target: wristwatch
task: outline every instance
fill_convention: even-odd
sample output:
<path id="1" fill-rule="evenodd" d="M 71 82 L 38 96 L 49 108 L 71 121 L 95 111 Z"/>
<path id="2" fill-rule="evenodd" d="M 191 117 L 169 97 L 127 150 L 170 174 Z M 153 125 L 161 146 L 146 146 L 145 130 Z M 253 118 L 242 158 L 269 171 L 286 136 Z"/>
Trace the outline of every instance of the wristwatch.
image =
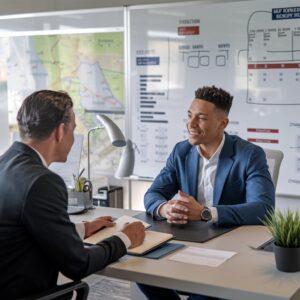
<path id="1" fill-rule="evenodd" d="M 201 212 L 201 219 L 202 221 L 206 221 L 206 222 L 211 220 L 212 219 L 212 215 L 211 211 L 208 207 L 204 206 L 203 210 Z"/>

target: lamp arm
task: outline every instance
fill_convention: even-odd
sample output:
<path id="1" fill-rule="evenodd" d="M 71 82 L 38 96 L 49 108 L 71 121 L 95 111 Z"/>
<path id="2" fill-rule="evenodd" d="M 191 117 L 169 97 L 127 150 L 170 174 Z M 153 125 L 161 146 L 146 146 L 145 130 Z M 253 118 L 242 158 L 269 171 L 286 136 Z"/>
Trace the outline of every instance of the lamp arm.
<path id="1" fill-rule="evenodd" d="M 108 117 L 104 115 L 96 115 L 96 119 L 100 122 L 101 125 L 95 127 L 88 130 L 87 138 L 88 140 L 87 146 L 88 146 L 87 152 L 88 151 L 87 155 L 88 163 L 87 170 L 88 168 L 88 178 L 90 181 L 90 133 L 95 130 L 100 129 L 105 129 L 113 146 L 118 147 L 122 147 L 126 146 L 126 142 L 123 134 L 119 127 Z"/>
<path id="2" fill-rule="evenodd" d="M 105 127 L 103 126 L 97 126 L 88 130 L 87 139 L 87 166 L 88 176 L 88 180 L 90 180 L 90 136 L 91 132 L 92 132 L 98 129 L 102 129 Z"/>

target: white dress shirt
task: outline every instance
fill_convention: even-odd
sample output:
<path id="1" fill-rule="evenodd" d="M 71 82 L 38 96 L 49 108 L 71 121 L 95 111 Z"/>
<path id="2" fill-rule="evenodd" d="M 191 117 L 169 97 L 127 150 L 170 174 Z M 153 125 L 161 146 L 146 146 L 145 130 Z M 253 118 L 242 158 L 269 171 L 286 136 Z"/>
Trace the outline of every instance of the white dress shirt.
<path id="1" fill-rule="evenodd" d="M 84 222 L 80 222 L 78 223 L 74 223 L 76 230 L 80 238 L 83 240 L 85 236 L 85 227 Z M 125 245 L 127 249 L 131 246 L 131 242 L 127 235 L 122 232 L 118 232 L 114 234 L 114 235 L 119 237 L 123 242 Z M 40 158 L 43 164 L 47 169 L 48 167 L 48 166 L 45 159 L 44 158 L 36 149 L 27 144 L 26 145 L 28 146 L 37 153 L 37 154 Z"/>
<path id="2" fill-rule="evenodd" d="M 213 194 L 215 179 L 219 157 L 221 151 L 224 145 L 225 139 L 225 135 L 223 135 L 222 141 L 213 155 L 208 159 L 203 156 L 201 152 L 200 147 L 198 147 L 198 151 L 202 159 L 199 160 L 198 190 L 197 197 L 198 202 L 210 208 L 212 215 L 212 222 L 218 222 L 218 216 L 217 209 L 213 205 Z"/>

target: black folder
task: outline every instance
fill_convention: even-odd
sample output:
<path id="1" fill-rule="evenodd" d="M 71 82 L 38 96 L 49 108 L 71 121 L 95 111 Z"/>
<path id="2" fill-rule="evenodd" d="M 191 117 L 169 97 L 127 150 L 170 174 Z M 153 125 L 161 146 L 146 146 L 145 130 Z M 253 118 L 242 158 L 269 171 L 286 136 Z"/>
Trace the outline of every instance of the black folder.
<path id="1" fill-rule="evenodd" d="M 148 214 L 143 212 L 134 216 L 134 217 L 143 221 L 147 223 L 151 224 L 151 230 L 156 231 L 173 234 L 175 240 L 194 242 L 198 242 L 202 243 L 221 235 L 234 229 L 239 226 L 219 226 L 211 222 L 195 221 L 190 221 L 186 224 L 180 225 L 174 224 L 170 224 L 165 220 L 155 220 Z"/>

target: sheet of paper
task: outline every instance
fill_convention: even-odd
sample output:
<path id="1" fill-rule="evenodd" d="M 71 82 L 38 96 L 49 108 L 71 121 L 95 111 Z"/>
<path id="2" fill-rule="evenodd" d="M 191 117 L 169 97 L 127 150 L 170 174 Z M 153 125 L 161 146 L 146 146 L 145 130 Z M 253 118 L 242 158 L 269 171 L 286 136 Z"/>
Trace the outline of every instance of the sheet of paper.
<path id="1" fill-rule="evenodd" d="M 202 248 L 194 247 L 187 247 L 173 256 L 168 259 L 171 260 L 180 262 L 193 264 L 202 265 L 213 267 L 217 267 L 236 254 L 238 254 L 236 252 L 216 250 Z"/>
<path id="2" fill-rule="evenodd" d="M 117 224 L 114 227 L 115 230 L 118 231 L 122 230 L 125 224 L 128 223 L 132 223 L 137 221 L 142 222 L 145 228 L 149 228 L 151 225 L 148 223 L 142 221 L 136 218 L 129 216 L 128 216 L 125 215 L 120 217 L 114 221 Z"/>

